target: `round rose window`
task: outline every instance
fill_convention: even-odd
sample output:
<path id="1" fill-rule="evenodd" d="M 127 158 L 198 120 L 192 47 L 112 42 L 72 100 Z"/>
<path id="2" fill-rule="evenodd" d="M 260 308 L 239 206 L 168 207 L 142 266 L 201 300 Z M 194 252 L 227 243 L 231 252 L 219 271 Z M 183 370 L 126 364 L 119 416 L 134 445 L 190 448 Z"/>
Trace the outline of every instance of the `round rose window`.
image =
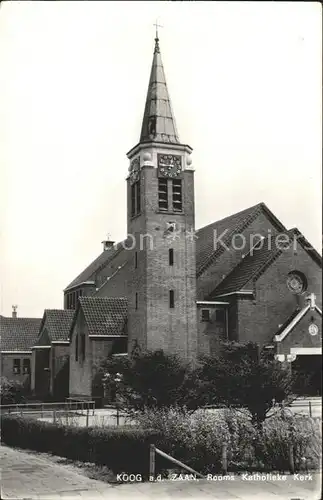
<path id="1" fill-rule="evenodd" d="M 304 292 L 306 290 L 307 286 L 307 282 L 305 277 L 302 273 L 296 272 L 292 272 L 288 274 L 287 282 L 287 286 L 292 293 L 296 294 L 300 294 Z"/>

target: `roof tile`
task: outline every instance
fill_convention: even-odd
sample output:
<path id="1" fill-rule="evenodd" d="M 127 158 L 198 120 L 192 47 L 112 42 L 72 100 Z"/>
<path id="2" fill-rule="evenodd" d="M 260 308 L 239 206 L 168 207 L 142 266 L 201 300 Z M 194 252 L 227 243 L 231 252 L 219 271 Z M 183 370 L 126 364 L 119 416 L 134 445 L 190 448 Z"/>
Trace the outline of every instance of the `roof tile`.
<path id="1" fill-rule="evenodd" d="M 127 320 L 127 301 L 125 298 L 105 297 L 80 297 L 79 300 L 80 306 L 84 313 L 85 318 L 89 331 L 89 335 L 114 335 L 118 336 L 127 334 L 126 330 Z"/>
<path id="2" fill-rule="evenodd" d="M 27 351 L 31 349 L 37 338 L 42 318 L 18 318 L 6 317 L 0 316 L 0 334 L 1 338 L 0 341 L 1 351 Z"/>
<path id="3" fill-rule="evenodd" d="M 45 326 L 47 330 L 49 337 L 50 341 L 69 341 L 69 336 L 70 330 L 75 312 L 74 310 L 64 309 L 66 310 L 50 309 L 45 309 L 41 329 Z M 35 344 L 38 345 L 38 342 Z"/>

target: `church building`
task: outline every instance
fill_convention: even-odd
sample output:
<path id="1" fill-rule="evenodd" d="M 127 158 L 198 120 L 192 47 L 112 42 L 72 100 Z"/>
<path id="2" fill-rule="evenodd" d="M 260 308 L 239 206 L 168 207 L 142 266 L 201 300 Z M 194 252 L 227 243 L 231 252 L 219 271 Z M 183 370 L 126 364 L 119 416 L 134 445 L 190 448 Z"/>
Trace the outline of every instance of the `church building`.
<path id="1" fill-rule="evenodd" d="M 64 308 L 75 310 L 70 332 L 70 397 L 91 398 L 95 396 L 95 376 L 101 361 L 109 355 L 159 349 L 180 355 L 184 360 L 194 360 L 198 355 L 216 353 L 222 341 L 256 342 L 262 347 L 273 349 L 277 359 L 313 372 L 313 393 L 319 393 L 318 369 L 321 365 L 321 303 L 321 257 L 297 229 L 287 229 L 263 202 L 196 230 L 195 225 L 194 192 L 195 170 L 191 154 L 193 149 L 179 138 L 162 62 L 158 36 L 156 36 L 150 77 L 139 142 L 127 152 L 129 167 L 126 179 L 127 201 L 127 235 L 122 242 L 105 241 L 102 253 L 64 289 Z M 213 213 L 216 220 L 216 200 Z"/>

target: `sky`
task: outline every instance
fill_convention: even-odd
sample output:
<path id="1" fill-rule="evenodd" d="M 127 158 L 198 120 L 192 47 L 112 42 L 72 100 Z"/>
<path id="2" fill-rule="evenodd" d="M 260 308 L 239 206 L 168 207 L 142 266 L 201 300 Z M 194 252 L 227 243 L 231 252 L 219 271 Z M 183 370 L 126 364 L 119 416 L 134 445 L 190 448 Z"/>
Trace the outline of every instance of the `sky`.
<path id="1" fill-rule="evenodd" d="M 0 3 L 0 281 L 0 314 L 11 315 L 12 305 L 18 304 L 18 316 L 41 317 L 45 308 L 63 308 L 63 290 L 102 250 L 101 241 L 108 236 L 118 242 L 126 236 L 126 178 L 128 166 L 126 153 L 138 142 L 153 53 L 156 18 L 162 26 L 159 31 L 161 53 L 169 91 L 181 141 L 193 147 L 192 157 L 195 170 L 195 203 L 197 228 L 263 201 L 288 228 L 297 226 L 316 249 L 321 249 L 322 50 L 321 5 L 317 2 L 176 2 L 17 1 Z"/>

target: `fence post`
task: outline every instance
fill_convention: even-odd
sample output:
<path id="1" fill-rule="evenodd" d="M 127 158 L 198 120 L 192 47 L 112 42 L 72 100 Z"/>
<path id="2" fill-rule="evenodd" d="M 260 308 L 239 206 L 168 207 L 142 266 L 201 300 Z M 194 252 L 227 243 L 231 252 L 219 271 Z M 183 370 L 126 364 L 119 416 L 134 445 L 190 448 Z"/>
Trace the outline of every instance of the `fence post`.
<path id="1" fill-rule="evenodd" d="M 288 455 L 289 459 L 289 466 L 291 474 L 294 474 L 295 470 L 294 459 L 293 444 L 291 443 L 289 443 Z"/>
<path id="2" fill-rule="evenodd" d="M 149 479 L 150 481 L 154 481 L 155 479 L 155 445 L 151 444 L 150 446 L 150 450 L 149 469 Z"/>
<path id="3" fill-rule="evenodd" d="M 310 399 L 309 401 L 309 414 L 311 418 L 312 416 L 312 405 Z"/>
<path id="4" fill-rule="evenodd" d="M 53 409 L 53 423 L 56 423 L 56 411 L 57 410 Z"/>
<path id="5" fill-rule="evenodd" d="M 116 406 L 117 414 L 116 413 L 117 421 L 117 426 L 119 426 L 119 406 L 117 402 Z"/>
<path id="6" fill-rule="evenodd" d="M 223 443 L 222 448 L 221 460 L 222 466 L 222 470 L 223 474 L 227 474 L 228 465 L 227 462 L 227 443 Z"/>
<path id="7" fill-rule="evenodd" d="M 23 417 L 23 407 L 21 407 L 20 412 L 20 416 Z"/>
<path id="8" fill-rule="evenodd" d="M 86 417 L 86 426 L 88 429 L 89 423 L 89 407 L 87 408 Z"/>

